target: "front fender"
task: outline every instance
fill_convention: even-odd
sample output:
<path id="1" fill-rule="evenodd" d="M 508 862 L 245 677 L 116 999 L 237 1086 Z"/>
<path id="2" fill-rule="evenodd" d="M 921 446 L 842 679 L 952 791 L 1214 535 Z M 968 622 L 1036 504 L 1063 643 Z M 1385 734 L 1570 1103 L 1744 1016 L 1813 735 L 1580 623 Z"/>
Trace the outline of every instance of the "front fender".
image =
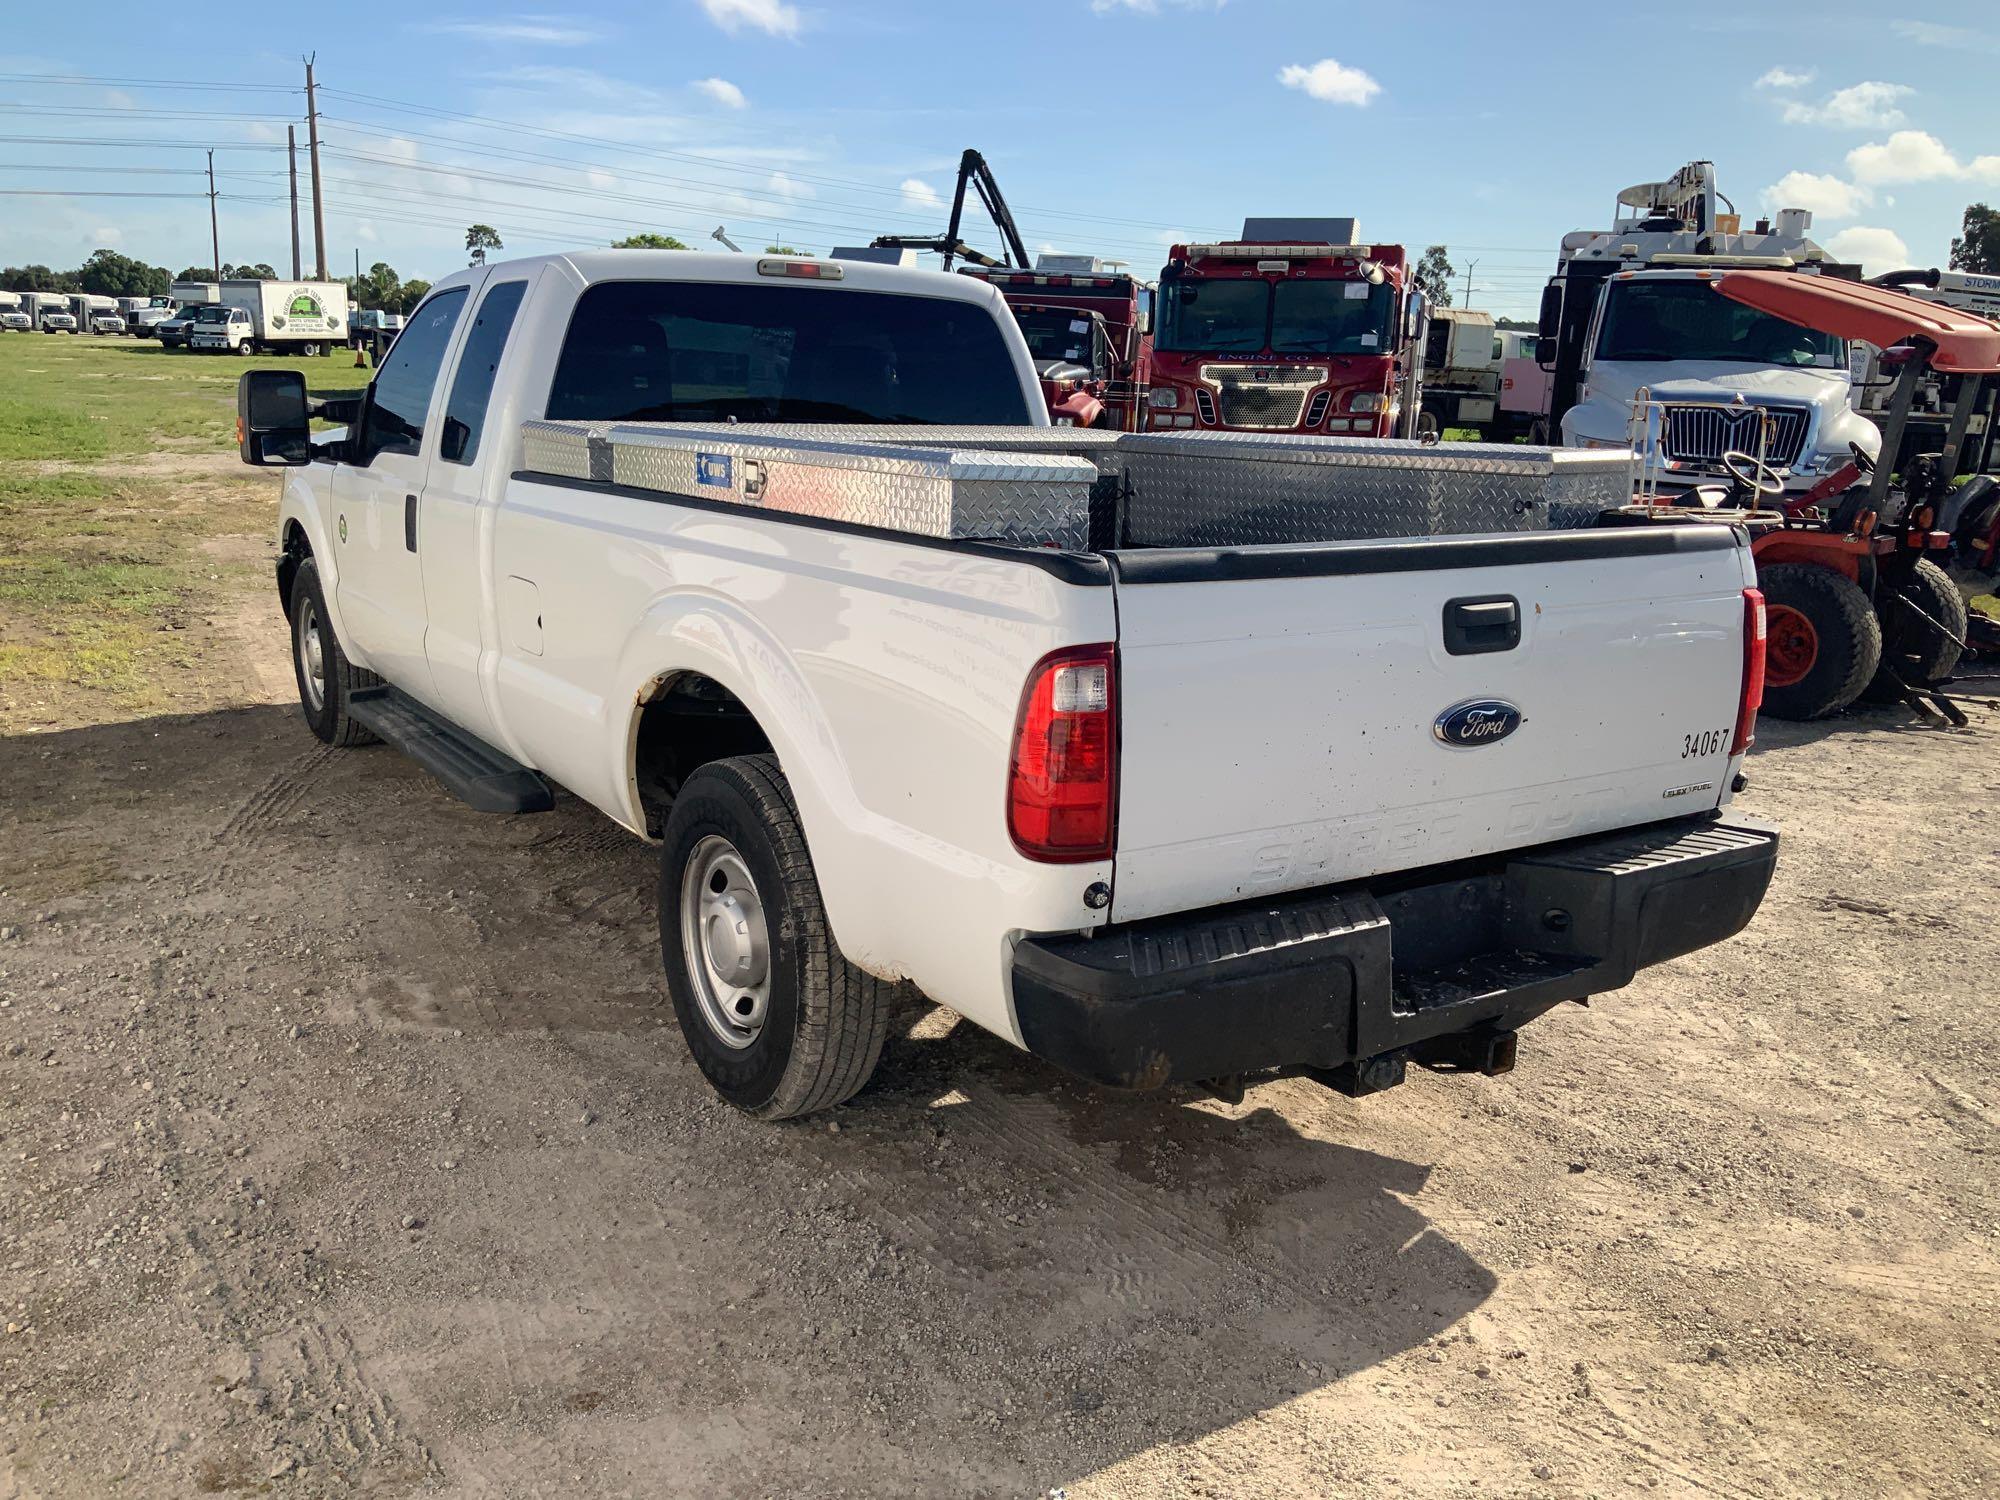
<path id="1" fill-rule="evenodd" d="M 333 531 L 331 489 L 335 469 L 329 464 L 316 462 L 283 471 L 277 532 L 278 544 L 282 550 L 293 528 L 301 531 L 318 568 L 329 622 L 347 654 L 357 662 L 361 661 L 340 611 L 338 582 L 340 562 L 338 540 Z"/>

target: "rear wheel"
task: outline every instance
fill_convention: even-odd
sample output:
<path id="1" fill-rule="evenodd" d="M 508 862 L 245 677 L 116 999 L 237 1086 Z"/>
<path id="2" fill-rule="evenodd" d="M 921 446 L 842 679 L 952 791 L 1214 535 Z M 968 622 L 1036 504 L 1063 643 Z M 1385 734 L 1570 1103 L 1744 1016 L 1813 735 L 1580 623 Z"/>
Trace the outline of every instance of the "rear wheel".
<path id="1" fill-rule="evenodd" d="M 1919 559 L 1910 579 L 1898 588 L 1883 587 L 1881 622 L 1884 643 L 1881 667 L 1862 693 L 1869 701 L 1892 702 L 1902 697 L 1905 688 L 1934 688 L 1950 677 L 1958 664 L 1969 623 L 1967 604 L 1945 571 L 1929 559 Z"/>
<path id="2" fill-rule="evenodd" d="M 658 903 L 661 945 L 668 986 L 683 1034 L 698 1066 L 721 1097 L 749 1114 L 773 1121 L 832 1108 L 864 1086 L 880 1058 L 893 988 L 848 963 L 833 940 L 789 785 L 773 757 L 761 753 L 709 762 L 690 775 L 674 799 L 664 834 Z"/>
<path id="3" fill-rule="evenodd" d="M 1867 597 L 1855 582 L 1830 569 L 1808 564 L 1775 564 L 1759 571 L 1759 587 L 1765 596 L 1767 612 L 1767 655 L 1763 712 L 1782 719 L 1811 720 L 1832 714 L 1852 702 L 1876 671 L 1882 657 L 1882 631 Z"/>

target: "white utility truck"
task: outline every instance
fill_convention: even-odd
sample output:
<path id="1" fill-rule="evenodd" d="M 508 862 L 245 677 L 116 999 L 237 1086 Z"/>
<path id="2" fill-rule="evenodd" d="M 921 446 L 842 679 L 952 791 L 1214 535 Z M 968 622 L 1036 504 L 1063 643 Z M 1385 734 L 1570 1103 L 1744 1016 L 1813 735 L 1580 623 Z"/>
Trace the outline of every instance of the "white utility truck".
<path id="1" fill-rule="evenodd" d="M 1082 1076 L 1130 1089 L 1193 1081 L 1236 1095 L 1246 1078 L 1284 1070 L 1362 1094 L 1400 1081 L 1406 1064 L 1504 1072 L 1524 1022 L 1741 929 L 1764 895 L 1777 836 L 1730 810 L 1762 683 L 1761 601 L 1741 530 L 1714 524 L 1592 528 L 1589 518 L 1630 496 L 1624 455 L 1280 435 L 1134 434 L 1049 427 L 1029 351 L 1001 296 L 982 280 L 843 260 L 598 250 L 469 268 L 434 286 L 363 394 L 312 402 L 297 370 L 253 370 L 238 395 L 243 458 L 283 467 L 278 578 L 305 719 L 331 745 L 388 739 L 480 809 L 546 810 L 558 784 L 663 851 L 658 896 L 666 984 L 690 1049 L 721 1096 L 766 1119 L 831 1107 L 869 1078 L 900 985 Z M 347 424 L 313 442 L 310 415 Z"/>
<path id="2" fill-rule="evenodd" d="M 0 290 L 0 331 L 31 331 L 33 327 L 33 317 L 22 309 L 20 294 L 9 290 Z"/>
<path id="3" fill-rule="evenodd" d="M 189 330 L 188 346 L 197 352 L 268 353 L 297 353 L 312 358 L 347 340 L 348 290 L 344 283 L 332 282 L 229 279 L 220 283 L 218 306 L 232 311 L 228 319 L 198 318 Z"/>
<path id="4" fill-rule="evenodd" d="M 1540 362 L 1553 370 L 1550 428 L 1572 447 L 1625 448 L 1633 442 L 1635 400 L 1643 390 L 1655 407 L 1641 418 L 1641 449 L 1662 485 L 1685 487 L 1726 479 L 1724 454 L 1746 451 L 1778 469 L 1788 491 L 1804 491 L 1847 464 L 1856 448 L 1872 461 L 1881 435 L 1852 405 L 1848 351 L 1843 340 L 1799 327 L 1712 293 L 1705 281 L 1724 269 L 1746 268 L 1854 275 L 1808 237 L 1811 213 L 1789 208 L 1747 230 L 1716 189 L 1712 162 L 1697 160 L 1662 182 L 1641 183 L 1620 193 L 1610 231 L 1579 230 L 1563 236 L 1557 272 L 1544 291 L 1539 342 Z"/>

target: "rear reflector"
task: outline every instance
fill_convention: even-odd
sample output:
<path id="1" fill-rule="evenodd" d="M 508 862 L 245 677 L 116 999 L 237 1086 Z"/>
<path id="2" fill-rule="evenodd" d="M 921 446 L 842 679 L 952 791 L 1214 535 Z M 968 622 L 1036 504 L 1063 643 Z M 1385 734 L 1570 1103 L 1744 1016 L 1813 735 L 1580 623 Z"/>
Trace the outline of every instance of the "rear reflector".
<path id="1" fill-rule="evenodd" d="M 844 269 L 840 264 L 793 257 L 761 258 L 756 263 L 757 273 L 767 276 L 822 280 L 839 280 L 844 278 Z"/>
<path id="2" fill-rule="evenodd" d="M 1751 588 L 1743 590 L 1744 610 L 1744 656 L 1739 715 L 1728 754 L 1733 756 L 1744 753 L 1754 741 L 1754 723 L 1763 698 L 1766 672 L 1767 637 L 1765 601 L 1760 589 Z"/>
<path id="3" fill-rule="evenodd" d="M 1072 863 L 1108 859 L 1113 854 L 1117 756 L 1115 648 L 1109 643 L 1056 651 L 1038 662 L 1027 680 L 1020 710 L 1009 777 L 1008 826 L 1014 846 L 1028 859 L 1051 863 Z"/>

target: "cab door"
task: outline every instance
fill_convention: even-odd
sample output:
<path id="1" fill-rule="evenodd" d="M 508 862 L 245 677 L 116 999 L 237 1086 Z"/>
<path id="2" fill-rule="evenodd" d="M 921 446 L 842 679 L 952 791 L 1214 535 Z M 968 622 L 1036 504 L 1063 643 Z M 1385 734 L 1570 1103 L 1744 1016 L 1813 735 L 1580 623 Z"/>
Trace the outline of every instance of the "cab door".
<path id="1" fill-rule="evenodd" d="M 462 284 L 433 294 L 417 311 L 384 360 L 371 387 L 346 461 L 337 468 L 333 488 L 338 569 L 337 596 L 348 644 L 369 667 L 421 701 L 435 703 L 435 690 L 425 651 L 427 614 L 419 546 L 419 508 L 426 472 L 438 445 L 432 417 L 440 381 L 470 290 Z"/>

